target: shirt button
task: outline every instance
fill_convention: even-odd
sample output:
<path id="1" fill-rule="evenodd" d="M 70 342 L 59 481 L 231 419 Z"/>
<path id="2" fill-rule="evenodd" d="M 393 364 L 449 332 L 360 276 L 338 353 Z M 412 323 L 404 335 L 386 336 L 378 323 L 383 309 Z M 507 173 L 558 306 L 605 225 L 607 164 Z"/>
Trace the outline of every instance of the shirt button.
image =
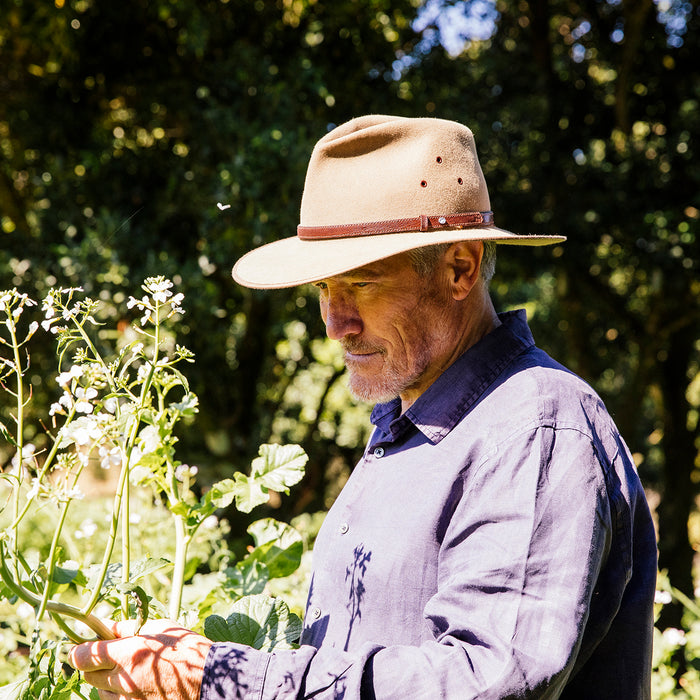
<path id="1" fill-rule="evenodd" d="M 349 525 L 347 523 L 343 523 L 338 527 L 340 534 L 345 534 L 347 533 L 349 529 Z"/>
<path id="2" fill-rule="evenodd" d="M 385 452 L 384 448 L 380 446 L 379 446 L 374 449 L 373 453 L 375 457 L 380 458 L 384 456 Z"/>
<path id="3" fill-rule="evenodd" d="M 322 611 L 321 610 L 318 606 L 314 606 L 311 610 L 311 615 L 313 619 L 319 619 L 321 616 Z"/>

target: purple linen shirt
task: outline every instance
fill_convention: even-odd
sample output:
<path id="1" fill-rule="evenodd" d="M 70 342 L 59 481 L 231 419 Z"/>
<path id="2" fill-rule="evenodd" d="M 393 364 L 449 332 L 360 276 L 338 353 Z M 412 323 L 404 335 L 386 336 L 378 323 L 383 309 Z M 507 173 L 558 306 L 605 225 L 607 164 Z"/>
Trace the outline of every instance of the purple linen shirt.
<path id="1" fill-rule="evenodd" d="M 465 353 L 401 416 L 399 400 L 374 407 L 375 430 L 360 462 L 328 514 L 314 548 L 314 569 L 300 649 L 267 653 L 232 644 L 213 644 L 206 665 L 200 700 L 329 698 L 397 700 L 427 699 L 584 698 L 588 700 L 642 700 L 650 698 L 650 667 L 656 561 L 655 537 L 646 500 L 628 450 L 597 394 L 584 382 L 536 348 L 522 311 L 501 315 L 502 324 Z"/>

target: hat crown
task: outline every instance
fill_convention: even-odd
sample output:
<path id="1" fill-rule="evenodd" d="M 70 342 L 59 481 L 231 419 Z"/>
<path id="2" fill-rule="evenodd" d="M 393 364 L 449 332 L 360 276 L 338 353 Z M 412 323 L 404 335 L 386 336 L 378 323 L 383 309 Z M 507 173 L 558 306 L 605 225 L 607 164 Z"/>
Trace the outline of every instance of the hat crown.
<path id="1" fill-rule="evenodd" d="M 301 206 L 300 223 L 305 226 L 331 226 L 433 214 L 488 211 L 490 207 L 488 191 L 478 159 L 473 134 L 467 127 L 452 121 L 430 118 L 405 118 L 380 115 L 370 115 L 352 120 L 331 131 L 316 144 L 309 163 Z"/>

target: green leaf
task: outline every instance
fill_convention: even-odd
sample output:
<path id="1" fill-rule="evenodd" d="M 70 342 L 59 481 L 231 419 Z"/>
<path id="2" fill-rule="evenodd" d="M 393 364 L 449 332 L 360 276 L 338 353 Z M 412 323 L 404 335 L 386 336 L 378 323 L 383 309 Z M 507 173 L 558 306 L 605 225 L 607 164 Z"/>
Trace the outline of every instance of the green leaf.
<path id="1" fill-rule="evenodd" d="M 262 444 L 259 449 L 259 457 L 253 460 L 252 465 L 251 476 L 262 477 L 262 485 L 271 490 L 288 493 L 288 488 L 297 483 L 303 478 L 305 465 L 308 460 L 306 453 L 299 445 L 291 444 L 286 445 L 270 444 Z"/>
<path id="2" fill-rule="evenodd" d="M 204 623 L 204 633 L 207 638 L 214 642 L 228 642 L 233 641 L 230 637 L 227 621 L 221 616 L 214 614 L 207 617 Z"/>
<path id="3" fill-rule="evenodd" d="M 130 569 L 129 582 L 132 583 L 163 568 L 171 566 L 173 563 L 163 558 L 154 558 L 146 557 L 131 564 Z M 113 563 L 108 566 L 106 575 L 101 590 L 102 596 L 108 592 L 116 589 L 123 584 L 122 577 L 122 563 Z M 94 565 L 88 568 L 89 578 L 87 586 L 93 589 L 97 584 L 97 579 L 99 575 L 101 567 L 98 565 Z"/>
<path id="4" fill-rule="evenodd" d="M 176 411 L 178 411 L 183 416 L 191 416 L 198 412 L 198 399 L 196 395 L 188 391 L 184 396 L 180 402 L 172 403 L 169 407 Z"/>
<path id="5" fill-rule="evenodd" d="M 9 431 L 9 430 L 1 420 L 0 422 L 0 435 L 5 441 L 11 445 L 16 447 L 17 445 L 16 440 L 15 442 L 13 435 Z"/>
<path id="6" fill-rule="evenodd" d="M 242 598 L 232 605 L 232 611 L 225 620 L 219 616 L 210 616 L 205 619 L 204 628 L 205 635 L 214 641 L 228 641 L 247 645 L 257 649 L 269 651 L 275 649 L 294 648 L 301 632 L 301 621 L 299 617 L 290 612 L 288 606 L 282 601 L 262 594 Z"/>
<path id="7" fill-rule="evenodd" d="M 301 535 L 293 527 L 270 518 L 265 518 L 252 523 L 248 529 L 256 544 L 256 549 L 246 558 L 258 561 L 264 564 L 268 570 L 270 578 L 279 578 L 290 575 L 299 567 L 303 553 L 303 541 Z"/>
<path id="8" fill-rule="evenodd" d="M 82 587 L 86 586 L 88 582 L 87 578 L 80 569 L 56 566 L 53 573 L 52 580 L 58 585 L 74 584 Z"/>
<path id="9" fill-rule="evenodd" d="M 28 679 L 23 679 L 0 687 L 0 700 L 20 700 L 24 697 L 26 692 L 29 688 L 30 683 Z"/>
<path id="10" fill-rule="evenodd" d="M 249 556 L 242 561 L 237 563 L 236 567 L 230 567 L 225 570 L 226 577 L 226 588 L 242 597 L 243 596 L 262 593 L 270 577 L 269 572 L 265 564 L 258 560 Z"/>
<path id="11" fill-rule="evenodd" d="M 233 501 L 235 497 L 237 488 L 235 481 L 232 479 L 224 479 L 214 484 L 206 494 L 206 501 L 210 502 L 217 508 L 224 508 L 230 505 Z"/>
<path id="12" fill-rule="evenodd" d="M 146 557 L 135 562 L 130 566 L 129 581 L 133 582 L 164 568 L 172 566 L 172 562 L 163 558 L 156 558 Z"/>
<path id="13" fill-rule="evenodd" d="M 238 510 L 245 513 L 249 513 L 255 507 L 263 504 L 268 501 L 268 490 L 262 486 L 261 479 L 247 476 L 241 473 L 236 473 L 235 477 L 236 495 L 236 506 Z"/>

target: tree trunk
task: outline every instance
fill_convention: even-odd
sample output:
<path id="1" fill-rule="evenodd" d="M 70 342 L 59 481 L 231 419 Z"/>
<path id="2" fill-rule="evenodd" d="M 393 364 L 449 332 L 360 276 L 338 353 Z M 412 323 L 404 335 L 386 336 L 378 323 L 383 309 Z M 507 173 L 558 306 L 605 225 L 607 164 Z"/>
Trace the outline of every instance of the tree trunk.
<path id="1" fill-rule="evenodd" d="M 658 508 L 659 526 L 659 568 L 667 570 L 672 585 L 693 598 L 694 588 L 692 571 L 694 552 L 688 536 L 688 520 L 694 506 L 697 489 L 691 478 L 697 453 L 695 446 L 695 435 L 687 426 L 689 406 L 685 395 L 688 383 L 687 372 L 696 337 L 694 325 L 687 325 L 672 334 L 669 339 L 668 355 L 661 369 L 663 405 L 665 480 L 662 500 Z M 679 627 L 683 610 L 679 604 L 665 606 L 660 623 L 661 628 L 668 626 Z"/>

